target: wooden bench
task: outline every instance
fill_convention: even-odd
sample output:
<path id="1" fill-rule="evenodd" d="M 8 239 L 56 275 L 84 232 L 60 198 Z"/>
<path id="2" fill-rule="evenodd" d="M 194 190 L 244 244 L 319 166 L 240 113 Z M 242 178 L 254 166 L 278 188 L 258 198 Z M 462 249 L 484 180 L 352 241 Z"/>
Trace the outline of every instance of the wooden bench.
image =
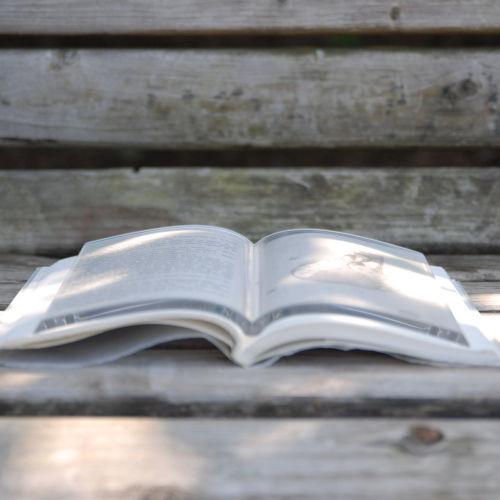
<path id="1" fill-rule="evenodd" d="M 86 240 L 148 227 L 190 223 L 223 225 L 255 239 L 279 229 L 308 226 L 353 232 L 422 250 L 461 281 L 480 311 L 493 317 L 500 313 L 500 117 L 500 4 L 492 0 L 463 1 L 257 0 L 251 2 L 150 0 L 125 2 L 5 0 L 0 3 L 0 307 L 4 309 L 35 268 L 76 252 Z M 115 363 L 76 371 L 0 369 L 0 498 L 160 499 L 311 498 L 497 499 L 500 486 L 500 370 L 488 368 L 441 368 L 413 365 L 374 353 L 313 351 L 282 360 L 271 368 L 241 370 L 205 344 L 193 342 L 145 351 Z"/>

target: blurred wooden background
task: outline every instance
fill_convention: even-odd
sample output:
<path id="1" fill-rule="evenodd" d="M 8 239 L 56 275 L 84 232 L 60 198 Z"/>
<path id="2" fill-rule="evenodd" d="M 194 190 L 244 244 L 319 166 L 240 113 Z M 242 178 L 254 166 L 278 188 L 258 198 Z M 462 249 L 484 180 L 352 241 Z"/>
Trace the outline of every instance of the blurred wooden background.
<path id="1" fill-rule="evenodd" d="M 145 228 L 178 224 L 213 224 L 232 228 L 256 240 L 271 231 L 308 226 L 358 233 L 431 253 L 430 260 L 461 280 L 480 311 L 496 319 L 500 310 L 500 4 L 494 0 L 370 0 L 140 1 L 59 0 L 41 3 L 28 0 L 0 1 L 0 304 L 3 309 L 37 266 L 50 264 L 58 257 L 74 254 L 86 240 Z M 0 370 L 1 497 L 10 498 L 130 498 L 135 499 L 248 498 L 458 498 L 498 498 L 500 376 L 496 369 L 446 369 L 416 366 L 377 354 L 309 352 L 280 362 L 275 367 L 243 371 L 201 343 L 146 351 L 121 362 L 76 372 Z"/>

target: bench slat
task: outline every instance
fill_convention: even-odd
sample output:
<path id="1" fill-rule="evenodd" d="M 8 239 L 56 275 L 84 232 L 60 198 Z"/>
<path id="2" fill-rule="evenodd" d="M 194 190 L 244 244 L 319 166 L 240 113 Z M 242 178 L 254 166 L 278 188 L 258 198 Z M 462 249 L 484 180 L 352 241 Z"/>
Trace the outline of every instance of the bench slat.
<path id="1" fill-rule="evenodd" d="M 433 265 L 441 266 L 445 267 L 452 277 L 463 282 L 472 282 L 485 281 L 489 282 L 500 281 L 500 255 L 438 255 L 432 254 L 427 256 L 429 262 Z M 36 267 L 49 266 L 57 260 L 53 258 L 30 255 L 12 254 L 0 254 L 0 277 L 2 284 L 9 283 L 23 283 L 29 277 Z"/>
<path id="2" fill-rule="evenodd" d="M 432 255 L 428 257 L 431 264 L 445 267 L 449 272 L 452 278 L 460 280 L 476 307 L 482 312 L 500 312 L 500 255 Z M 56 260 L 43 257 L 15 255 L 8 254 L 0 255 L 0 311 L 5 309 L 30 276 L 36 267 L 48 266 Z"/>
<path id="3" fill-rule="evenodd" d="M 500 256 L 496 255 L 430 255 L 429 260 L 431 264 L 444 266 L 453 278 L 460 280 L 476 307 L 483 312 L 500 312 L 500 261 Z M 0 255 L 0 311 L 5 309 L 30 276 L 36 267 L 47 266 L 53 263 L 55 259 L 31 256 L 9 255 Z"/>
<path id="4" fill-rule="evenodd" d="M 422 250 L 427 253 L 444 251 L 457 253 L 496 252 L 500 245 L 500 168 L 282 168 L 260 169 L 210 168 L 145 168 L 136 173 L 132 169 L 32 171 L 0 170 L 0 252 L 68 255 L 78 251 L 84 242 L 97 238 L 146 228 L 180 224 L 204 224 L 228 227 L 256 239 L 277 230 L 300 227 L 318 227 L 355 233 Z"/>
<path id="5" fill-rule="evenodd" d="M 495 466 L 500 458 L 500 422 L 490 420 L 474 420 L 342 419 L 331 421 L 312 419 L 255 420 L 249 421 L 234 420 L 212 421 L 200 419 L 184 421 L 163 419 L 105 418 L 3 418 L 0 422 L 0 440 L 3 452 L 0 458 L 0 497 L 27 500 L 35 498 L 78 500 L 155 499 L 210 499 L 233 500 L 304 498 L 322 500 L 333 498 L 352 498 L 367 500 L 374 498 L 439 500 L 445 498 L 468 500 L 472 496 L 486 500 L 497 500 L 500 481 Z M 443 440 L 425 445 L 425 437 L 443 434 Z M 424 428 L 419 433 L 414 427 Z"/>
<path id="6" fill-rule="evenodd" d="M 285 358 L 269 368 L 243 369 L 234 365 L 215 349 L 184 350 L 152 349 L 106 365 L 70 370 L 33 368 L 26 371 L 0 368 L 0 409 L 3 415 L 76 415 L 208 417 L 331 417 L 353 416 L 422 417 L 500 417 L 500 371 L 496 368 L 476 368 L 456 367 L 452 369 L 412 364 L 379 354 L 364 352 L 346 353 L 332 350 L 310 351 Z"/>
<path id="7" fill-rule="evenodd" d="M 0 67 L 4 68 L 0 90 L 0 145 L 96 145 L 156 148 L 216 149 L 247 146 L 280 148 L 358 146 L 499 146 L 500 134 L 498 112 L 499 50 L 392 50 L 326 51 L 311 49 L 267 50 L 8 50 L 0 52 Z"/>
<path id="8" fill-rule="evenodd" d="M 428 255 L 427 258 L 432 265 L 441 266 L 445 268 L 454 279 L 464 282 L 469 282 L 478 281 L 489 282 L 500 281 L 500 255 Z"/>
<path id="9" fill-rule="evenodd" d="M 482 312 L 500 312 L 500 281 L 492 282 L 484 282 L 472 282 L 464 283 L 464 288 L 477 308 Z"/>
<path id="10" fill-rule="evenodd" d="M 31 0 L 3 0 L 0 5 L 0 34 L 57 34 L 62 35 L 85 34 L 163 34 L 272 33 L 345 33 L 443 32 L 450 33 L 479 32 L 498 32 L 500 24 L 500 6 L 496 0 L 477 0 L 473 2 L 465 0 L 413 0 L 409 2 L 382 2 L 378 0 L 339 0 L 328 2 L 320 0 L 254 0 L 250 2 L 236 2 L 229 0 L 212 0 L 209 5 L 202 0 L 186 0 L 179 2 L 172 0 L 130 0 L 125 3 L 118 0 L 101 1 L 97 0 L 58 0 L 42 3 Z"/>
<path id="11" fill-rule="evenodd" d="M 478 310 L 482 312 L 496 312 L 500 313 L 500 280 L 493 282 L 469 282 L 463 284 L 464 288 L 469 295 L 472 301 Z M 0 274 L 0 311 L 6 308 L 22 287 L 25 280 L 14 281 L 5 283 L 4 279 L 4 275 Z M 0 271 L 1 274 L 1 266 Z"/>

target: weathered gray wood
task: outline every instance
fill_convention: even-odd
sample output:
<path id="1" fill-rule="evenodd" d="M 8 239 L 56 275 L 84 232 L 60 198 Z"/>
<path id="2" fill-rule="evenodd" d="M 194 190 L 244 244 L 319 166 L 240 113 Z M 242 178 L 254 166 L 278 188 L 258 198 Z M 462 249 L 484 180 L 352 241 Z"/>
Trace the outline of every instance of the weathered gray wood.
<path id="1" fill-rule="evenodd" d="M 386 2 L 378 0 L 338 0 L 327 2 L 319 0 L 255 0 L 251 2 L 224 0 L 213 0 L 208 4 L 202 0 L 191 0 L 180 2 L 172 0 L 127 1 L 109 0 L 103 3 L 96 0 L 61 0 L 41 3 L 30 0 L 3 0 L 0 5 L 0 34 L 131 34 L 252 33 L 267 33 L 382 32 L 477 32 L 498 32 L 500 23 L 500 8 L 496 0 L 477 0 L 473 2 L 462 0 L 421 0 Z"/>
<path id="2" fill-rule="evenodd" d="M 335 498 L 363 500 L 376 498 L 418 500 L 469 499 L 497 500 L 500 487 L 500 477 L 497 471 L 500 443 L 500 422 L 491 420 L 453 420 L 343 419 L 328 421 L 315 419 L 269 420 L 199 420 L 47 418 L 11 419 L 0 420 L 0 440 L 3 452 L 0 458 L 0 494 L 2 498 L 22 500 L 119 500 L 167 499 L 172 500 L 254 500 L 258 498 L 269 500 L 302 499 L 328 500 Z"/>
<path id="3" fill-rule="evenodd" d="M 500 122 L 497 99 L 500 76 L 500 52 L 494 49 L 468 50 L 384 50 L 324 51 L 317 49 L 263 50 L 26 50 L 4 51 L 0 54 L 0 144 L 121 145 L 145 147 L 196 148 L 254 147 L 421 146 L 500 146 Z"/>
<path id="4" fill-rule="evenodd" d="M 500 255 L 458 255 L 448 254 L 440 255 L 432 254 L 427 256 L 428 261 L 433 265 L 445 267 L 453 278 L 464 282 L 469 281 L 500 281 Z M 24 283 L 29 277 L 36 267 L 48 266 L 55 262 L 55 258 L 44 257 L 32 255 L 20 254 L 0 254 L 0 276 L 3 283 Z"/>
<path id="5" fill-rule="evenodd" d="M 173 350 L 144 351 L 114 363 L 76 370 L 46 369 L 15 370 L 0 368 L 0 409 L 3 415 L 92 415 L 242 417 L 321 417 L 362 416 L 421 417 L 425 416 L 454 417 L 500 417 L 500 371 L 496 368 L 443 368 L 411 364 L 372 353 L 346 353 L 330 350 L 302 353 L 281 360 L 271 367 L 244 369 L 234 365 L 216 350 Z"/>
<path id="6" fill-rule="evenodd" d="M 0 254 L 0 311 L 6 308 L 15 295 L 21 288 L 37 267 L 48 266 L 56 260 L 48 258 L 29 255 L 22 255 L 10 254 L 6 255 Z"/>
<path id="7" fill-rule="evenodd" d="M 38 254 L 70 254 L 78 251 L 84 242 L 101 237 L 152 227 L 180 224 L 205 224 L 229 227 L 255 239 L 277 230 L 300 227 L 317 227 L 361 234 L 429 252 L 436 251 L 473 252 L 477 250 L 496 252 L 500 247 L 500 168 L 377 168 L 287 169 L 145 168 L 136 173 L 131 169 L 87 171 L 0 171 L 0 252 L 16 252 Z"/>
<path id="8" fill-rule="evenodd" d="M 432 255 L 428 257 L 432 264 L 444 266 L 454 279 L 462 281 L 463 285 L 476 307 L 483 312 L 500 311 L 500 255 Z M 51 265 L 55 259 L 25 255 L 7 254 L 0 254 L 0 311 L 8 306 L 10 302 L 28 279 L 36 267 Z"/>
<path id="9" fill-rule="evenodd" d="M 489 282 L 500 281 L 500 255 L 442 255 L 431 254 L 426 256 L 431 265 L 443 266 L 453 278 L 462 282 L 475 281 Z"/>
<path id="10" fill-rule="evenodd" d="M 54 258 L 50 258 L 31 255 L 9 254 L 0 254 L 0 278 L 3 284 L 8 283 L 24 283 L 34 270 L 38 267 L 51 265 L 55 260 Z"/>
<path id="11" fill-rule="evenodd" d="M 464 288 L 478 308 L 484 312 L 500 312 L 500 281 L 484 282 L 480 282 L 469 282 L 463 283 Z"/>
<path id="12" fill-rule="evenodd" d="M 461 281 L 466 291 L 477 308 L 483 312 L 493 311 L 500 312 L 500 255 L 431 255 L 427 257 L 431 264 L 444 267 L 454 279 Z"/>

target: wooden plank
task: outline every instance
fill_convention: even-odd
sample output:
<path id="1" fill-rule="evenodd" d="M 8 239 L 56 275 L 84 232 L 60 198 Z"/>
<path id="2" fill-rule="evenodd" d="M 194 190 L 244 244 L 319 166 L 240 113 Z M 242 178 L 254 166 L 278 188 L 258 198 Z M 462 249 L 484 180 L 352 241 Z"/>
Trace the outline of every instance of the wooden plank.
<path id="1" fill-rule="evenodd" d="M 31 255 L 9 254 L 0 254 L 0 279 L 2 280 L 2 284 L 10 283 L 22 285 L 29 277 L 35 268 L 50 265 L 56 260 L 52 258 Z"/>
<path id="2" fill-rule="evenodd" d="M 278 500 L 302 498 L 324 500 L 334 498 L 365 500 L 374 498 L 415 500 L 423 498 L 430 500 L 480 498 L 484 500 L 497 500 L 500 486 L 500 477 L 497 473 L 500 443 L 500 425 L 499 421 L 367 419 L 325 421 L 316 419 L 224 421 L 197 420 L 48 418 L 11 419 L 0 419 L 0 441 L 3 445 L 0 457 L 0 494 L 2 498 L 68 500 L 86 500 L 205 499 Z"/>
<path id="3" fill-rule="evenodd" d="M 256 50 L 7 50 L 0 53 L 0 145 L 97 145 L 154 148 L 216 149 L 234 147 L 267 147 L 280 148 L 358 146 L 500 146 L 500 121 L 498 109 L 498 83 L 500 79 L 500 51 L 496 49 L 466 50 L 367 50 L 343 51 L 312 49 Z"/>
<path id="4" fill-rule="evenodd" d="M 496 281 L 497 282 L 474 282 L 464 283 L 464 288 L 478 308 L 483 312 L 500 312 L 500 282 Z"/>
<path id="5" fill-rule="evenodd" d="M 500 281 L 500 255 L 452 255 L 448 254 L 442 255 L 431 254 L 426 256 L 431 265 L 444 267 L 454 279 L 464 282 L 491 282 Z"/>
<path id="6" fill-rule="evenodd" d="M 479 311 L 484 312 L 500 312 L 500 279 L 497 275 L 500 268 L 500 255 L 432 255 L 428 257 L 432 264 L 444 266 L 452 278 L 462 281 L 464 288 Z M 36 267 L 47 266 L 53 263 L 56 259 L 41 257 L 10 254 L 0 255 L 0 310 L 5 309 L 30 276 Z M 491 276 L 495 278 L 488 280 Z"/>
<path id="7" fill-rule="evenodd" d="M 432 254 L 427 256 L 428 261 L 433 265 L 445 267 L 445 268 L 453 278 L 463 282 L 494 281 L 500 281 L 500 255 L 451 255 L 447 254 L 441 255 Z M 32 255 L 20 254 L 0 254 L 0 275 L 3 284 L 8 283 L 16 283 L 23 284 L 35 269 L 37 267 L 48 266 L 55 262 L 55 258 L 44 257 Z"/>
<path id="8" fill-rule="evenodd" d="M 444 266 L 453 278 L 462 281 L 464 287 L 476 307 L 483 312 L 489 312 L 496 311 L 500 313 L 500 276 L 496 276 L 500 271 L 500 255 L 430 255 L 429 260 L 432 264 Z M 47 266 L 53 263 L 57 259 L 41 257 L 11 254 L 0 254 L 0 310 L 5 309 L 30 276 L 36 267 Z"/>
<path id="9" fill-rule="evenodd" d="M 225 226 L 255 239 L 278 230 L 301 227 L 317 227 L 355 233 L 429 252 L 497 252 L 500 248 L 500 168 L 329 168 L 289 169 L 145 168 L 136 173 L 133 169 L 48 171 L 0 171 L 0 251 L 48 255 L 76 253 L 84 242 L 101 237 L 152 227 L 181 224 L 203 224 Z"/>
<path id="10" fill-rule="evenodd" d="M 477 0 L 473 2 L 462 0 L 421 0 L 386 2 L 375 0 L 337 0 L 329 2 L 318 0 L 301 1 L 295 0 L 255 0 L 251 2 L 236 2 L 228 0 L 212 0 L 209 5 L 201 0 L 191 0 L 180 2 L 172 0 L 130 0 L 125 3 L 115 0 L 100 2 L 96 0 L 61 0 L 41 3 L 31 0 L 3 0 L 0 5 L 0 33 L 5 34 L 179 34 L 248 33 L 340 33 L 447 32 L 459 33 L 468 32 L 498 32 L 500 23 L 500 8 L 496 0 Z"/>
<path id="11" fill-rule="evenodd" d="M 0 254 L 0 311 L 6 308 L 17 293 L 35 270 L 38 267 L 51 265 L 56 259 L 48 258 L 30 255 Z"/>
<path id="12" fill-rule="evenodd" d="M 209 417 L 323 417 L 363 416 L 484 418 L 500 416 L 500 372 L 497 368 L 465 367 L 445 368 L 412 364 L 379 354 L 359 352 L 346 353 L 330 350 L 305 352 L 281 360 L 271 367 L 244 369 L 232 364 L 216 349 L 192 350 L 148 350 L 106 365 L 71 370 L 32 368 L 28 371 L 0 368 L 0 410 L 2 415 L 75 415 Z"/>

